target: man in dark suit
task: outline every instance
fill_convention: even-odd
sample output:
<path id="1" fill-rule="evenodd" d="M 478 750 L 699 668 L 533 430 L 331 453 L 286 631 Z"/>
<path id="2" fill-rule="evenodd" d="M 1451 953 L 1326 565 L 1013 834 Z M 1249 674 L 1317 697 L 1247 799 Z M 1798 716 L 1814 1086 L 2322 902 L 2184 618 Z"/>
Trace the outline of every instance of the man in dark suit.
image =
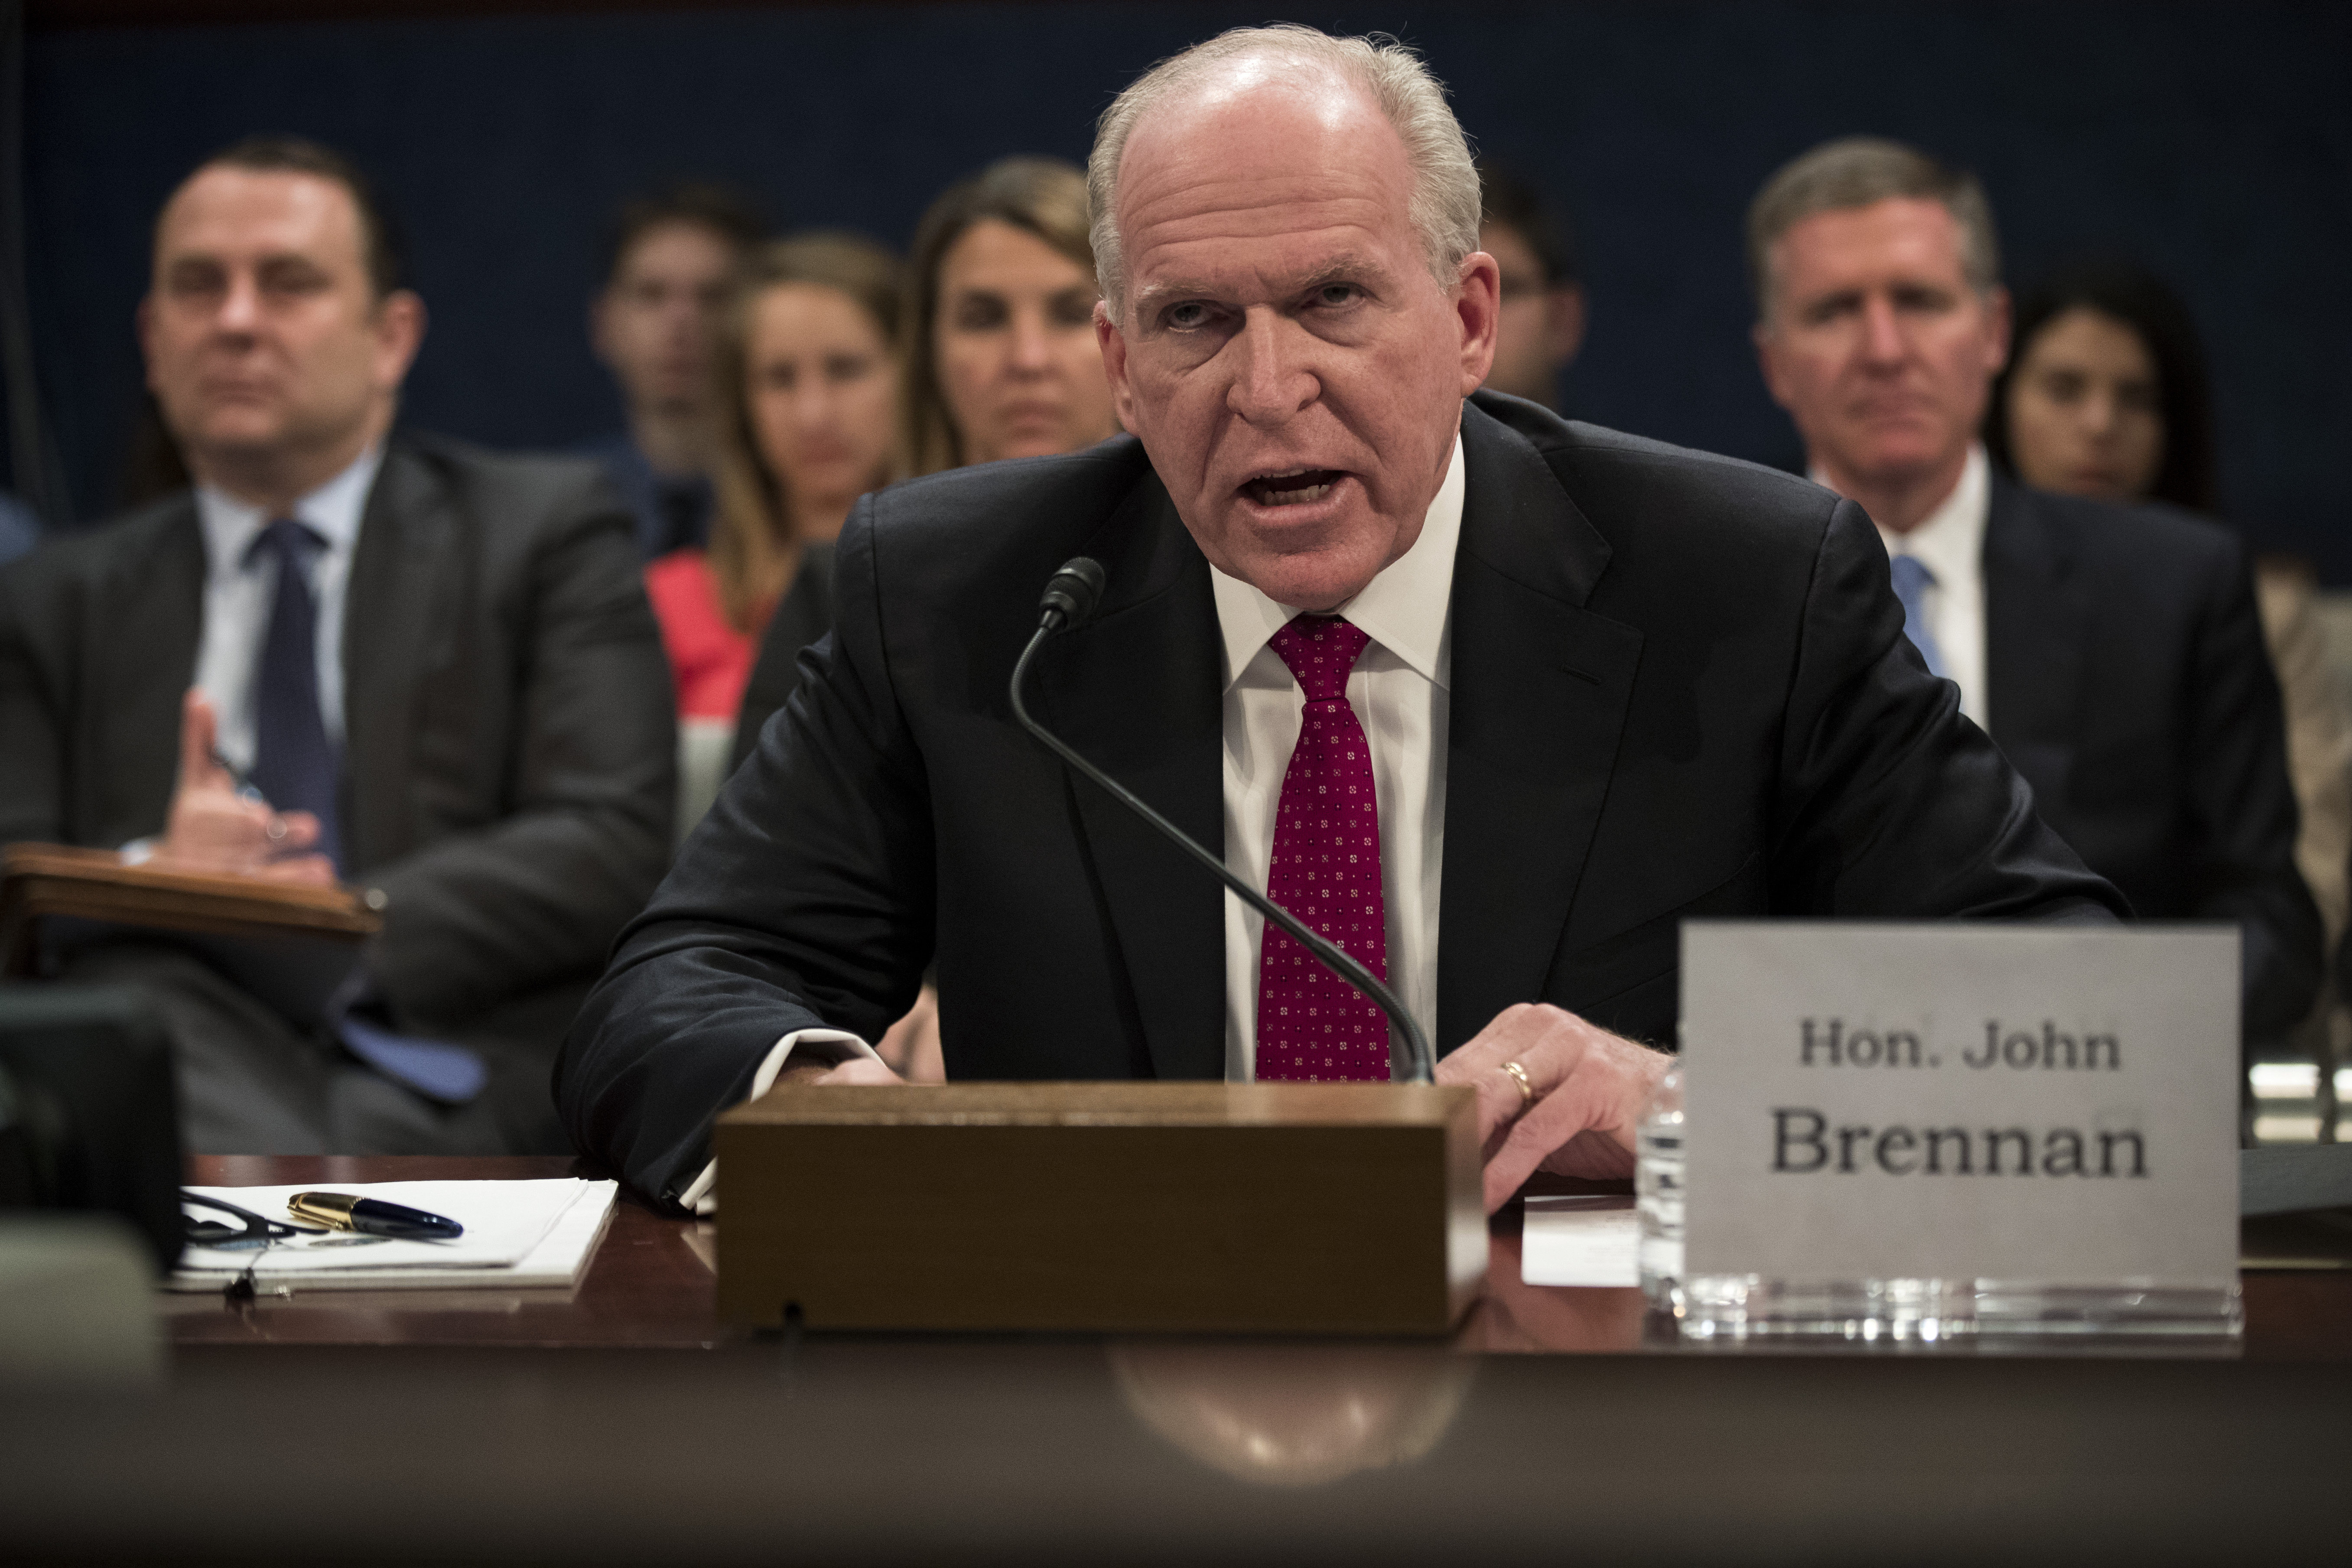
<path id="1" fill-rule="evenodd" d="M 714 367 L 728 306 L 751 252 L 771 230 L 759 201 L 721 183 L 693 180 L 632 197 L 616 213 L 605 255 L 604 285 L 590 309 L 591 341 L 596 356 L 612 371 L 625 407 L 625 430 L 580 444 L 574 450 L 602 462 L 636 517 L 637 543 L 646 561 L 708 541 L 715 497 L 710 474 L 726 401 L 717 389 Z"/>
<path id="2" fill-rule="evenodd" d="M 116 848 L 164 868 L 362 886 L 385 929 L 332 995 L 307 995 L 282 969 L 152 942 L 106 941 L 67 955 L 66 973 L 154 985 L 173 1022 L 189 1143 L 223 1153 L 562 1151 L 546 1080 L 552 1052 L 614 934 L 659 878 L 675 780 L 669 683 L 623 508 L 589 463 L 497 458 L 452 443 L 391 432 L 398 390 L 422 331 L 422 306 L 400 283 L 382 216 L 356 170 L 323 148 L 277 138 L 241 144 L 202 166 L 174 195 L 158 223 L 153 288 L 140 314 L 151 384 L 197 488 L 47 547 L 0 574 L 0 837 Z"/>
<path id="3" fill-rule="evenodd" d="M 2321 931 L 2316 909 L 2293 862 L 2298 816 L 2286 764 L 2281 705 L 2243 554 L 2227 530 L 2164 507 L 2128 508 L 2026 490 L 1992 471 L 1976 435 L 2008 346 L 2008 310 L 1988 202 L 1975 179 L 1897 143 L 1859 137 L 1818 147 L 1774 174 L 1751 209 L 1748 244 L 1760 314 L 1755 338 L 1767 382 L 1804 437 L 1813 478 L 1863 504 L 1883 534 L 1912 640 L 2033 788 L 2038 812 L 2146 918 L 2229 921 L 2244 932 L 2244 1035 L 2250 1043 L 2284 1035 L 2307 1014 L 2319 979 Z"/>
<path id="4" fill-rule="evenodd" d="M 1496 355 L 1485 386 L 1559 411 L 1561 375 L 1575 358 L 1587 333 L 1588 304 L 1570 228 L 1555 203 L 1511 169 L 1490 159 L 1479 160 L 1484 205 L 1478 248 L 1496 258 L 1500 274 L 1502 301 Z"/>
<path id="5" fill-rule="evenodd" d="M 835 628 L 618 952 L 567 1046 L 557 1092 L 574 1135 L 648 1193 L 704 1203 L 711 1118 L 785 1072 L 845 1082 L 887 1079 L 863 1043 L 905 1009 L 935 954 L 950 1079 L 1387 1077 L 1386 1027 L 1163 841 L 1014 727 L 1005 690 L 1049 573 L 1081 552 L 1108 568 L 1099 611 L 1042 653 L 1034 700 L 1045 722 L 1385 974 L 1445 1051 L 1439 1078 L 1477 1089 L 1496 1204 L 1537 1167 L 1619 1173 L 1675 1033 L 1680 921 L 1770 913 L 2106 919 L 2121 903 L 2032 815 L 2024 786 L 1905 644 L 1876 541 L 1860 510 L 1794 478 L 1574 424 L 1478 387 L 1492 356 L 1498 289 L 1496 262 L 1477 249 L 1478 181 L 1440 89 L 1403 49 L 1283 27 L 1230 34 L 1153 70 L 1106 113 L 1093 166 L 1104 360 L 1128 437 L 1070 457 L 985 466 L 897 487 L 861 501 L 836 552 Z"/>

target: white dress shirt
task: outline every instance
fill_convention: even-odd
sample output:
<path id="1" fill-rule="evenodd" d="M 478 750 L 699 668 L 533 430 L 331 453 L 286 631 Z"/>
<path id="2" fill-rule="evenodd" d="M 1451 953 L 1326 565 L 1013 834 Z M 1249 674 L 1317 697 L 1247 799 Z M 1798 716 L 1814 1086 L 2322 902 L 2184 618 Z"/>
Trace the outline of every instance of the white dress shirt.
<path id="1" fill-rule="evenodd" d="M 1425 1028 L 1433 1025 L 1449 708 L 1451 585 L 1467 482 L 1459 437 L 1415 544 L 1338 611 L 1371 638 L 1349 679 L 1347 696 L 1366 732 L 1381 824 L 1390 985 Z M 1224 655 L 1223 790 L 1226 865 L 1255 889 L 1265 889 L 1281 784 L 1303 723 L 1304 693 L 1269 641 L 1296 614 L 1252 586 L 1211 568 Z M 1262 919 L 1228 891 L 1224 898 L 1227 1075 L 1237 1082 L 1253 1077 Z M 873 1052 L 864 1040 L 844 1031 L 812 1028 L 787 1035 L 773 1047 L 753 1077 L 751 1099 L 769 1091 L 793 1049 L 821 1049 L 829 1064 Z M 702 1215 L 717 1211 L 714 1159 L 679 1197 L 684 1205 Z"/>
<path id="2" fill-rule="evenodd" d="M 1371 638 L 1349 677 L 1346 694 L 1366 734 L 1380 824 L 1390 986 L 1425 1029 L 1433 1026 L 1450 676 L 1450 593 L 1465 488 L 1459 437 L 1414 545 L 1337 612 Z M 1265 889 L 1280 791 L 1303 724 L 1304 693 L 1270 641 L 1299 611 L 1213 567 L 1212 576 L 1225 658 L 1223 792 L 1226 866 L 1261 893 Z M 1231 1082 L 1253 1079 L 1263 919 L 1229 890 L 1224 896 L 1227 1077 Z"/>
<path id="3" fill-rule="evenodd" d="M 1983 549 L 1990 503 L 1989 459 L 1981 444 L 1972 444 L 1955 488 L 1927 517 L 1906 534 L 1879 527 L 1880 537 L 1889 555 L 1908 554 L 1919 559 L 1935 579 L 1922 595 L 1922 611 L 1943 662 L 1945 675 L 1960 688 L 1962 712 L 1989 733 L 1989 715 Z M 1817 471 L 1810 477 L 1828 484 Z"/>
<path id="4" fill-rule="evenodd" d="M 194 494 L 208 560 L 195 683 L 212 703 L 217 719 L 216 749 L 240 773 L 250 771 L 255 760 L 257 734 L 254 686 L 277 589 L 277 559 L 268 552 L 248 561 L 254 542 L 276 517 L 210 487 L 199 487 Z M 326 733 L 340 747 L 345 729 L 341 648 L 348 582 L 367 498 L 380 467 L 383 451 L 380 443 L 290 509 L 292 517 L 315 530 L 326 542 L 311 560 L 310 575 L 316 615 L 318 686 Z"/>

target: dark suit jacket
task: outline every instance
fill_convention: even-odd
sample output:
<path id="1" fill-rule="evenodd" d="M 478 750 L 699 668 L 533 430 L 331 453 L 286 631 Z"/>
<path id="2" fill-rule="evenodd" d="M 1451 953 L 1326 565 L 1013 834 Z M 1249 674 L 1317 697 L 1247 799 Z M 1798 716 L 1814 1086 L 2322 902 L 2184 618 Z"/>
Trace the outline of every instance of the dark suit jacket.
<path id="1" fill-rule="evenodd" d="M 755 748 L 767 721 L 783 709 L 799 684 L 801 655 L 831 631 L 834 620 L 835 544 L 824 542 L 807 546 L 793 582 L 770 620 L 740 701 L 730 769 L 739 768 Z"/>
<path id="2" fill-rule="evenodd" d="M 676 1193 L 706 1159 L 709 1127 L 784 1032 L 825 1022 L 872 1039 L 907 1007 L 935 950 L 947 1069 L 956 1079 L 1217 1079 L 1223 1074 L 1223 894 L 1217 883 L 1014 727 L 1004 689 L 1048 574 L 1079 552 L 1108 567 L 1099 614 L 1040 656 L 1039 716 L 1195 837 L 1221 842 L 1221 649 L 1208 569 L 1138 442 L 1122 438 L 1077 455 L 984 466 L 898 487 L 862 500 L 838 546 L 835 630 L 809 655 L 802 688 L 718 800 L 581 1015 L 558 1070 L 558 1098 L 576 1139 L 650 1194 Z M 1436 1046 L 1450 1050 L 1513 1003 L 1544 998 L 1638 1037 L 1675 1039 L 1681 921 L 1760 914 L 2107 917 L 2122 901 L 2035 817 L 2025 785 L 1910 651 L 1876 534 L 1859 509 L 1796 479 L 1561 420 L 1529 405 L 1481 393 L 1463 416 L 1467 489 L 1455 571 Z"/>
<path id="3" fill-rule="evenodd" d="M 2307 1014 L 2320 976 L 2322 931 L 2318 912 L 2293 862 L 2299 817 L 2287 768 L 2281 702 L 2242 552 L 2227 529 L 2165 507 L 2124 508 L 2026 489 L 1995 477 L 1984 541 L 1989 703 L 1993 738 L 2033 787 L 2039 813 L 2100 874 L 2118 886 L 2142 918 L 2220 920 L 2241 923 L 2244 932 L 2245 1032 L 2251 1040 L 2284 1034 Z"/>
<path id="4" fill-rule="evenodd" d="M 613 938 L 661 877 L 675 797 L 675 727 L 667 665 L 642 585 L 628 514 L 589 463 L 495 456 L 438 439 L 404 435 L 393 440 L 367 503 L 348 588 L 343 658 L 347 722 L 341 815 L 347 878 L 387 894 L 384 932 L 368 960 L 376 987 L 404 1027 L 464 1036 L 472 1026 L 536 1036 L 550 1055 Z M 0 572 L 0 841 L 36 839 L 110 847 L 161 831 L 175 783 L 181 697 L 194 678 L 206 558 L 194 498 L 184 493 L 56 542 Z"/>

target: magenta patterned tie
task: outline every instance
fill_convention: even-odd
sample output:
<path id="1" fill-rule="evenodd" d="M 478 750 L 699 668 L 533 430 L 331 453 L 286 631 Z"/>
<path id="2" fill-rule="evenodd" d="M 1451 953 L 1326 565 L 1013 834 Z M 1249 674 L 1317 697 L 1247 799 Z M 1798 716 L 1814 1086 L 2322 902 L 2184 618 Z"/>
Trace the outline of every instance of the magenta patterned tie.
<path id="1" fill-rule="evenodd" d="M 1384 904 L 1377 803 L 1366 737 L 1345 695 L 1349 675 L 1370 639 L 1364 631 L 1338 617 L 1301 615 L 1276 634 L 1271 643 L 1306 695 L 1300 736 L 1288 765 L 1280 795 L 1266 889 L 1268 898 L 1356 958 L 1384 982 L 1387 978 Z M 1262 943 L 1255 1069 L 1258 1080 L 1387 1080 L 1391 1076 L 1388 1026 L 1380 1010 L 1269 921 Z"/>

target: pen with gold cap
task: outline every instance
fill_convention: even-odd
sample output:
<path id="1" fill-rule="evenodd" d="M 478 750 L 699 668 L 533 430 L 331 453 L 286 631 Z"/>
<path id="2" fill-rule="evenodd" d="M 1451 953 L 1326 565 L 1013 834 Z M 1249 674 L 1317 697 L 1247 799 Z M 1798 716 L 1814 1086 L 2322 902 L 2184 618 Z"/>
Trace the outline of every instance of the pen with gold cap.
<path id="1" fill-rule="evenodd" d="M 287 1205 L 293 1217 L 335 1229 L 392 1238 L 423 1240 L 449 1240 L 463 1236 L 461 1224 L 434 1214 L 374 1198 L 338 1193 L 313 1191 L 292 1194 Z"/>

